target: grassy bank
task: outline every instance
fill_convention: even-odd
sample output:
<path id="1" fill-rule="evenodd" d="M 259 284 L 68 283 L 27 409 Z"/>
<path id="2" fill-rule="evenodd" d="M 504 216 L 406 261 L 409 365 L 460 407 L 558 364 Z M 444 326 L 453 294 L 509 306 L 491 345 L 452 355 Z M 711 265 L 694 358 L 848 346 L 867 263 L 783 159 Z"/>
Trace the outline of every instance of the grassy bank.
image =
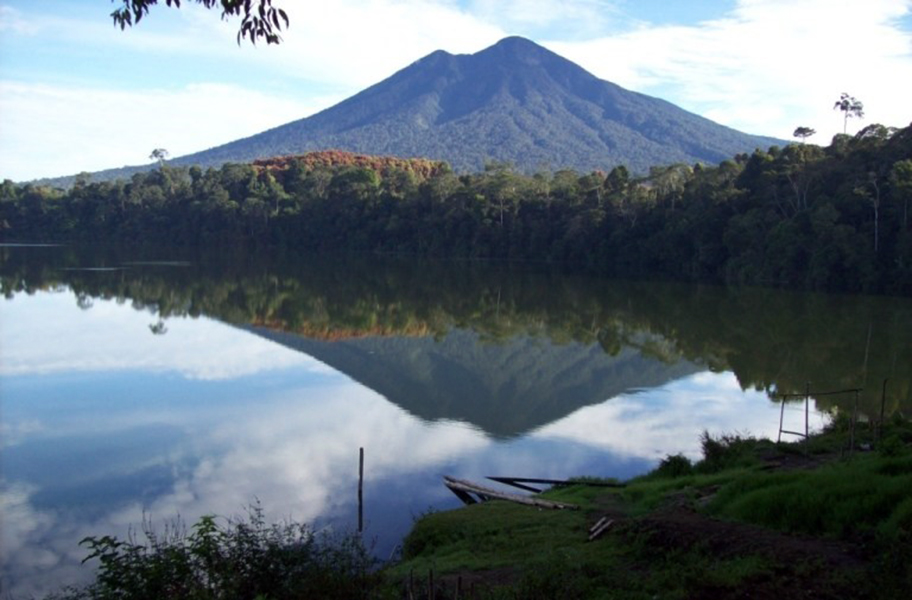
<path id="1" fill-rule="evenodd" d="M 387 570 L 386 576 L 413 597 L 428 597 L 431 576 L 437 598 L 470 597 L 518 598 L 742 598 L 911 597 L 912 578 L 912 425 L 898 421 L 887 424 L 882 432 L 866 429 L 857 431 L 855 452 L 848 452 L 849 423 L 838 419 L 828 430 L 803 443 L 777 445 L 769 441 L 735 436 L 702 439 L 704 458 L 695 464 L 682 456 L 667 457 L 656 470 L 616 490 L 578 485 L 548 491 L 544 497 L 580 505 L 578 511 L 545 511 L 507 502 L 489 502 L 421 518 L 405 541 L 402 561 Z M 605 534 L 588 542 L 590 528 L 602 518 L 613 521 Z"/>
<path id="2" fill-rule="evenodd" d="M 614 488 L 592 486 L 585 480 L 545 492 L 544 498 L 577 505 L 579 510 L 549 510 L 503 501 L 491 501 L 421 517 L 405 540 L 401 560 L 381 568 L 356 536 L 329 538 L 316 536 L 304 524 L 266 524 L 258 507 L 253 507 L 247 519 L 223 522 L 208 516 L 189 529 L 157 535 L 149 530 L 145 544 L 105 537 L 84 540 L 90 555 L 99 561 L 96 581 L 87 588 L 65 590 L 57 599 L 116 598 L 281 599 L 304 598 L 451 599 L 718 598 L 912 598 L 912 423 L 895 419 L 879 430 L 865 426 L 852 435 L 847 420 L 836 419 L 827 430 L 801 443 L 783 444 L 741 436 L 702 437 L 703 458 L 695 463 L 680 455 L 666 457 L 653 472 Z M 608 522 L 604 532 L 590 540 L 592 526 Z"/>

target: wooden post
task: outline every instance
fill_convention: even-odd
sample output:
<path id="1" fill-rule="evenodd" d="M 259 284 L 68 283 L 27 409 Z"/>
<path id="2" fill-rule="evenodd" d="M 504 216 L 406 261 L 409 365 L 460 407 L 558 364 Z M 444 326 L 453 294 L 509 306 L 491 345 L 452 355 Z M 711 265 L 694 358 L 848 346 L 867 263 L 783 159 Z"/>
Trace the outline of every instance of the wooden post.
<path id="1" fill-rule="evenodd" d="M 779 431 L 777 439 L 777 444 L 781 442 L 781 435 L 783 428 L 784 410 L 786 399 L 785 395 L 781 395 L 781 405 L 780 416 Z"/>
<path id="2" fill-rule="evenodd" d="M 805 407 L 805 442 L 809 441 L 808 440 L 809 435 L 809 407 L 810 385 L 810 381 L 806 382 Z"/>
<path id="3" fill-rule="evenodd" d="M 359 470 L 358 493 L 358 530 L 359 534 L 363 533 L 363 484 L 364 462 L 364 449 L 362 446 L 359 451 Z"/>

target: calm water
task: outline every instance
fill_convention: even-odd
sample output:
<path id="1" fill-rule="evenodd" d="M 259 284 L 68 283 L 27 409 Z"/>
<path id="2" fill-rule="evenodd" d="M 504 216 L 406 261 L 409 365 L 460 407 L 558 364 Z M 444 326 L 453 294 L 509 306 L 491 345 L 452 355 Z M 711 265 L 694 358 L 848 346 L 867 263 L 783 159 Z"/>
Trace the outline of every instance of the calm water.
<path id="1" fill-rule="evenodd" d="M 358 448 L 365 448 L 365 534 L 382 558 L 390 555 L 417 515 L 459 505 L 441 483 L 444 474 L 480 481 L 487 475 L 563 478 L 582 474 L 626 478 L 642 473 L 667 454 L 699 455 L 699 432 L 742 432 L 776 438 L 779 414 L 774 392 L 863 387 L 862 411 L 877 414 L 885 378 L 887 412 L 911 408 L 912 300 L 821 295 L 613 281 L 501 265 L 275 256 L 202 256 L 149 252 L 130 255 L 64 248 L 0 247 L 4 300 L 0 300 L 0 372 L 2 591 L 17 597 L 44 593 L 87 578 L 78 541 L 88 535 L 123 534 L 143 521 L 194 520 L 204 514 L 239 515 L 258 498 L 270 519 L 290 517 L 323 528 L 350 530 L 356 527 Z M 833 410 L 852 408 L 853 395 L 812 400 L 811 428 L 819 428 Z M 797 406 L 786 411 L 787 426 L 803 428 L 803 412 Z"/>

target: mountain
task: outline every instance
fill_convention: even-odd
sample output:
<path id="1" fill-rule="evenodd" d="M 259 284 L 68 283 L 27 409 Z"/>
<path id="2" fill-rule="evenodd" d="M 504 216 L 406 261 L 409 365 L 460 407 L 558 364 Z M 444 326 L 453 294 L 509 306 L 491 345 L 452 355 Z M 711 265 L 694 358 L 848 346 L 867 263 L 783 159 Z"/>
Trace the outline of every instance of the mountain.
<path id="1" fill-rule="evenodd" d="M 262 327 L 247 326 L 242 328 L 291 349 L 307 354 L 380 394 L 399 407 L 424 420 L 457 420 L 471 424 L 493 437 L 504 439 L 522 435 L 567 416 L 580 409 L 638 389 L 656 387 L 702 370 L 700 366 L 684 360 L 670 364 L 643 355 L 635 348 L 625 347 L 615 356 L 608 355 L 598 344 L 587 345 L 576 342 L 557 344 L 549 339 L 523 335 L 496 342 L 484 342 L 476 331 L 455 328 L 442 337 L 378 336 L 328 341 Z"/>
<path id="2" fill-rule="evenodd" d="M 781 140 L 742 133 L 686 111 L 666 101 L 627 90 L 596 77 L 574 63 L 526 39 L 512 36 L 472 55 L 454 55 L 438 49 L 386 79 L 317 114 L 227 144 L 171 160 L 172 164 L 210 166 L 329 149 L 371 154 L 446 160 L 456 171 L 479 171 L 488 160 L 509 161 L 525 172 L 571 168 L 584 172 L 623 164 L 635 172 L 645 172 L 650 166 L 680 162 L 715 164 L 738 153 L 789 143 Z M 109 178 L 151 168 L 147 166 L 101 172 L 96 178 Z"/>
<path id="3" fill-rule="evenodd" d="M 352 97 L 317 114 L 228 144 L 185 157 L 176 162 L 215 165 L 228 161 L 249 161 L 257 158 L 331 148 L 371 154 L 426 157 L 448 161 L 456 170 L 479 170 L 490 159 L 511 161 L 522 170 L 570 168 L 585 171 L 623 164 L 638 172 L 657 164 L 706 162 L 715 164 L 738 153 L 784 143 L 780 140 L 744 134 L 679 108 L 663 100 L 630 91 L 596 77 L 574 63 L 526 39 L 511 36 L 486 49 L 472 55 L 454 55 L 438 50 Z"/>

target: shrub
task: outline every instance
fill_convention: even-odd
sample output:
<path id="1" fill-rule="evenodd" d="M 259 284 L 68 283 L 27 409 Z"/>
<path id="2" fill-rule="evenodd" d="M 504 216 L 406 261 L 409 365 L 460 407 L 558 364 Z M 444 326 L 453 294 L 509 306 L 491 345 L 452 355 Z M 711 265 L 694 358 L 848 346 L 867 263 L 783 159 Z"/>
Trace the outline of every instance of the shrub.
<path id="1" fill-rule="evenodd" d="M 86 560 L 99 559 L 95 582 L 82 589 L 71 589 L 55 597 L 68 600 L 95 599 L 118 599 L 153 600 L 173 598 L 200 600 L 269 598 L 273 600 L 312 597 L 327 598 L 360 598 L 380 582 L 374 563 L 358 536 L 335 537 L 315 535 L 306 525 L 295 523 L 266 525 L 260 506 L 250 507 L 247 519 L 231 519 L 222 524 L 214 516 L 204 516 L 187 532 L 178 526 L 168 529 L 162 537 L 147 523 L 143 524 L 144 544 L 109 536 L 86 538 L 80 543 L 90 549 Z"/>
<path id="2" fill-rule="evenodd" d="M 655 476 L 671 478 L 684 476 L 692 474 L 693 470 L 693 466 L 690 460 L 681 453 L 673 455 L 669 455 L 664 458 L 654 472 Z"/>
<path id="3" fill-rule="evenodd" d="M 904 449 L 903 444 L 898 435 L 894 433 L 884 438 L 878 445 L 878 450 L 881 456 L 888 457 L 895 457 L 900 455 Z"/>
<path id="4" fill-rule="evenodd" d="M 697 470 L 704 473 L 715 473 L 730 468 L 748 466 L 758 461 L 753 450 L 758 446 L 758 441 L 751 437 L 743 437 L 737 434 L 724 434 L 716 438 L 712 437 L 709 432 L 704 430 L 700 437 L 703 459 L 697 464 Z"/>

